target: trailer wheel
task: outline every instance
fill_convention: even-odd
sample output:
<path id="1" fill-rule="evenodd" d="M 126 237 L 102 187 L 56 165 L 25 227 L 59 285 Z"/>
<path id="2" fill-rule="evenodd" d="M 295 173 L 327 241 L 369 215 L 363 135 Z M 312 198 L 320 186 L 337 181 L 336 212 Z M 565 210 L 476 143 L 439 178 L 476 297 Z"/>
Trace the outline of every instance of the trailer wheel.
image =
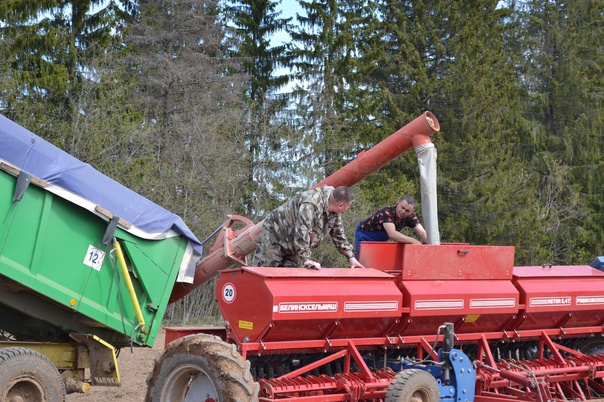
<path id="1" fill-rule="evenodd" d="M 386 397 L 386 402 L 436 402 L 440 400 L 440 389 L 435 379 L 429 372 L 416 369 L 407 369 L 401 371 L 393 378 L 387 390 Z"/>
<path id="2" fill-rule="evenodd" d="M 19 347 L 0 348 L 0 401 L 17 402 L 60 401 L 65 401 L 66 394 L 64 382 L 56 366 L 52 364 L 50 360 L 43 355 L 33 350 Z"/>
<path id="3" fill-rule="evenodd" d="M 257 400 L 259 386 L 253 380 L 250 370 L 250 363 L 238 353 L 235 346 L 223 342 L 219 337 L 207 335 L 193 335 L 180 338 L 170 343 L 164 353 L 156 359 L 153 371 L 147 378 L 147 388 L 146 402 L 181 402 L 190 401 L 213 402 L 253 402 Z"/>

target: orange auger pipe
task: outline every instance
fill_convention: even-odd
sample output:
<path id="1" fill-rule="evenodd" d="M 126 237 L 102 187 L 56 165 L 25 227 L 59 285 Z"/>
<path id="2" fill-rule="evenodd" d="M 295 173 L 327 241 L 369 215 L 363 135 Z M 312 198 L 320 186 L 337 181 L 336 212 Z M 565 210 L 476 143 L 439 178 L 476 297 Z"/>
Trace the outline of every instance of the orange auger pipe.
<path id="1" fill-rule="evenodd" d="M 389 162 L 413 146 L 413 137 L 422 136 L 428 137 L 440 130 L 439 122 L 433 114 L 428 111 L 421 115 L 370 149 L 359 154 L 356 159 L 352 161 L 319 183 L 311 188 L 316 188 L 324 185 L 335 186 L 346 186 L 350 187 L 357 183 Z"/>
<path id="2" fill-rule="evenodd" d="M 323 185 L 351 187 L 395 158 L 412 147 L 431 142 L 428 137 L 440 130 L 439 122 L 433 114 L 427 111 L 367 151 L 363 151 L 352 161 L 319 183 L 312 187 L 313 189 Z M 245 218 L 235 215 L 230 215 L 224 224 L 222 230 L 223 234 L 218 237 L 208 256 L 199 261 L 196 267 L 193 284 L 179 282 L 175 284 L 170 299 L 170 303 L 180 299 L 214 277 L 221 270 L 229 268 L 234 264 L 245 265 L 247 256 L 255 250 L 263 222 L 255 224 Z M 246 227 L 235 231 L 231 228 L 237 222 L 242 222 Z"/>

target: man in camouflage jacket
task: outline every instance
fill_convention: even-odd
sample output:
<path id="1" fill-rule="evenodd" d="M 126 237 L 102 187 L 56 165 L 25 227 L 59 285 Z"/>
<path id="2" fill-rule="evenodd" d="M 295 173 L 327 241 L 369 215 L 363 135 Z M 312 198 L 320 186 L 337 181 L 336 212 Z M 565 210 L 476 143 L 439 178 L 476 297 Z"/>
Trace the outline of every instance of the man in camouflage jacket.
<path id="1" fill-rule="evenodd" d="M 341 214 L 348 210 L 354 200 L 354 195 L 348 187 L 342 186 L 335 188 L 328 186 L 323 186 L 316 189 L 302 192 L 272 212 L 266 219 L 263 224 L 258 245 L 253 260 L 253 265 L 258 266 L 283 267 L 297 267 L 301 259 L 304 267 L 315 269 L 321 269 L 321 264 L 311 259 L 311 252 L 329 233 L 339 253 L 347 257 L 352 268 L 364 268 L 354 256 L 351 245 L 346 238 L 342 223 Z"/>

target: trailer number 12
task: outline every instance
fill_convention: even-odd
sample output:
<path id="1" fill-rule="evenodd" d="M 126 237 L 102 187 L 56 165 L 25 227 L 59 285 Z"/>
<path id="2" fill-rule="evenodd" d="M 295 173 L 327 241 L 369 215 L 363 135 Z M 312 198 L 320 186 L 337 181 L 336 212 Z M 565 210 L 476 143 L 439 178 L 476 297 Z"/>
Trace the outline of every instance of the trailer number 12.
<path id="1" fill-rule="evenodd" d="M 83 262 L 84 264 L 89 266 L 98 271 L 100 271 L 102 265 L 105 257 L 105 252 L 91 245 L 89 245 L 86 255 Z"/>

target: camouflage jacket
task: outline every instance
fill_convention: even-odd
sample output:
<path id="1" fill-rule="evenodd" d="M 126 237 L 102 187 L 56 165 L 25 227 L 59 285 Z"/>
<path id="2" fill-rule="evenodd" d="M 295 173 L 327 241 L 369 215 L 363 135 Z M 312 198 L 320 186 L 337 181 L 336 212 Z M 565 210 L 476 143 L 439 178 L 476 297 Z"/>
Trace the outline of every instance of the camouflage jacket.
<path id="1" fill-rule="evenodd" d="M 275 210 L 267 217 L 263 226 L 263 230 L 269 230 L 272 236 L 279 244 L 286 254 L 299 256 L 304 261 L 311 259 L 311 249 L 316 247 L 329 233 L 339 253 L 349 258 L 353 257 L 352 246 L 347 240 L 342 223 L 341 214 L 328 211 L 328 200 L 334 188 L 329 186 L 323 186 L 316 189 L 302 192 Z"/>

